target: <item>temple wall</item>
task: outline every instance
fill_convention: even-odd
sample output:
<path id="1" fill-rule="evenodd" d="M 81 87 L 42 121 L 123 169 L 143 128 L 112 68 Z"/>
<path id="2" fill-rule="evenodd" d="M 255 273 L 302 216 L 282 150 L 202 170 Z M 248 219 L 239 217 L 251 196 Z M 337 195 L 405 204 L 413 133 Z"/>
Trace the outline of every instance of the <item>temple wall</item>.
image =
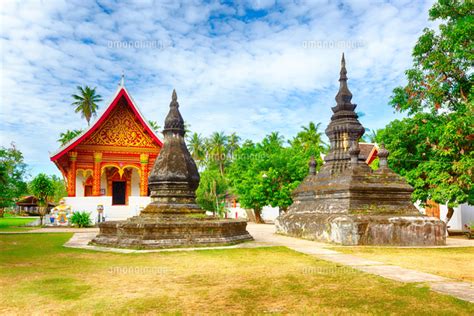
<path id="1" fill-rule="evenodd" d="M 105 171 L 101 176 L 101 186 L 100 184 L 101 191 L 104 190 L 105 190 L 105 195 L 107 195 L 110 193 L 108 192 L 107 191 L 107 177 L 105 173 Z"/>
<path id="2" fill-rule="evenodd" d="M 76 196 L 79 197 L 83 197 L 84 195 L 84 184 L 85 180 L 82 174 L 83 173 L 78 172 L 78 173 L 76 176 Z"/>
<path id="3" fill-rule="evenodd" d="M 137 170 L 136 169 L 132 169 L 131 184 L 131 196 L 140 196 L 140 176 Z"/>
<path id="4" fill-rule="evenodd" d="M 101 196 L 97 197 L 66 197 L 66 204 L 70 205 L 73 211 L 83 211 L 90 212 L 92 220 L 95 222 L 97 218 L 97 205 L 102 204 L 104 207 L 104 214 L 107 220 L 125 220 L 125 219 L 139 214 L 140 210 L 150 203 L 151 201 L 150 197 L 130 196 L 128 205 L 120 206 L 112 206 L 112 197 L 108 196 Z"/>

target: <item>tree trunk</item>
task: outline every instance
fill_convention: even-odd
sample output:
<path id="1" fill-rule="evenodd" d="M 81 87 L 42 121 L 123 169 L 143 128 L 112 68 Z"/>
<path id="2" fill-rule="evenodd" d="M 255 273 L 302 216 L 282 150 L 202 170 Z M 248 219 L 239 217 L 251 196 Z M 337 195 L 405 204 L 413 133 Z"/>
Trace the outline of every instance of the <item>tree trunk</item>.
<path id="1" fill-rule="evenodd" d="M 254 212 L 250 209 L 245 209 L 245 210 L 247 217 L 248 221 L 252 222 L 256 222 L 255 216 Z"/>
<path id="2" fill-rule="evenodd" d="M 255 222 L 258 224 L 263 224 L 265 223 L 262 217 L 261 216 L 261 209 L 254 209 L 255 218 Z"/>
<path id="3" fill-rule="evenodd" d="M 2 208 L 4 207 L 0 208 L 0 218 L 3 218 L 4 216 L 4 208 Z"/>
<path id="4" fill-rule="evenodd" d="M 454 211 L 454 208 L 453 207 L 449 207 L 448 205 L 448 211 L 446 215 L 446 218 L 445 223 L 448 224 L 448 223 L 451 219 L 453 215 Z"/>

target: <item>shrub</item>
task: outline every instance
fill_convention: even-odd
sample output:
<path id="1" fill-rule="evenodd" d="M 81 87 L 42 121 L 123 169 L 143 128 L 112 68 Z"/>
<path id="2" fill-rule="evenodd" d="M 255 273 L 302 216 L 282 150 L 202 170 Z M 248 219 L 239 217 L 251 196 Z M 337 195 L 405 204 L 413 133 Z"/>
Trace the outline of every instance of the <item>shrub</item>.
<path id="1" fill-rule="evenodd" d="M 91 226 L 91 220 L 90 213 L 83 211 L 81 212 L 74 212 L 70 220 L 72 224 L 77 226 L 81 228 Z"/>

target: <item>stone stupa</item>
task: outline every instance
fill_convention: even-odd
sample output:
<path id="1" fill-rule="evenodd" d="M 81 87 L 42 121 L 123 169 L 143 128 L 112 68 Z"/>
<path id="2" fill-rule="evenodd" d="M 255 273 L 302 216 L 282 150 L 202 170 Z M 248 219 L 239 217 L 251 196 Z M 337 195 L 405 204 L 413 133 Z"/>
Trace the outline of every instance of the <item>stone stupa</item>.
<path id="1" fill-rule="evenodd" d="M 314 158 L 310 163 L 310 173 L 293 193 L 294 202 L 287 211 L 276 219 L 276 228 L 278 233 L 303 238 L 346 245 L 444 245 L 446 241 L 446 230 L 445 223 L 436 218 L 422 215 L 411 202 L 411 194 L 414 190 L 403 178 L 396 174 L 388 167 L 387 158 L 389 154 L 382 143 L 379 152 L 379 170 L 373 171 L 365 162 L 364 157 L 360 156 L 359 140 L 364 133 L 364 128 L 360 123 L 355 112 L 356 104 L 351 103 L 352 95 L 347 85 L 347 73 L 343 54 L 340 75 L 340 87 L 336 97 L 336 106 L 332 108 L 333 114 L 325 132 L 330 141 L 330 149 L 320 170 L 316 175 Z"/>
<path id="2" fill-rule="evenodd" d="M 197 205 L 195 199 L 195 192 L 198 187 L 200 178 L 197 167 L 186 146 L 184 139 L 184 121 L 179 111 L 176 93 L 173 89 L 172 99 L 169 112 L 165 121 L 164 132 L 164 145 L 149 176 L 149 185 L 152 201 L 138 216 L 132 217 L 124 221 L 110 221 L 99 224 L 100 233 L 92 240 L 92 244 L 111 247 L 138 248 L 154 248 L 209 246 L 233 244 L 253 239 L 246 229 L 246 220 L 221 219 L 206 215 L 204 210 Z"/>

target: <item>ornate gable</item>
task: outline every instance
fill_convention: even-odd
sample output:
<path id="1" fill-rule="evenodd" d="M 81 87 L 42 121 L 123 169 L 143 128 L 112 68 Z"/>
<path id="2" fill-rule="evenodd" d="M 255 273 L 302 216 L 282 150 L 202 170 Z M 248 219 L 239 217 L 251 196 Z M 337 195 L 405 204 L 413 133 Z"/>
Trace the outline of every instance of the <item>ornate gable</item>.
<path id="1" fill-rule="evenodd" d="M 109 116 L 82 144 L 87 145 L 100 145 L 113 146 L 130 147 L 153 148 L 157 147 L 152 137 L 146 132 L 144 127 L 138 120 L 124 98 L 121 98 L 115 109 L 111 112 Z"/>

